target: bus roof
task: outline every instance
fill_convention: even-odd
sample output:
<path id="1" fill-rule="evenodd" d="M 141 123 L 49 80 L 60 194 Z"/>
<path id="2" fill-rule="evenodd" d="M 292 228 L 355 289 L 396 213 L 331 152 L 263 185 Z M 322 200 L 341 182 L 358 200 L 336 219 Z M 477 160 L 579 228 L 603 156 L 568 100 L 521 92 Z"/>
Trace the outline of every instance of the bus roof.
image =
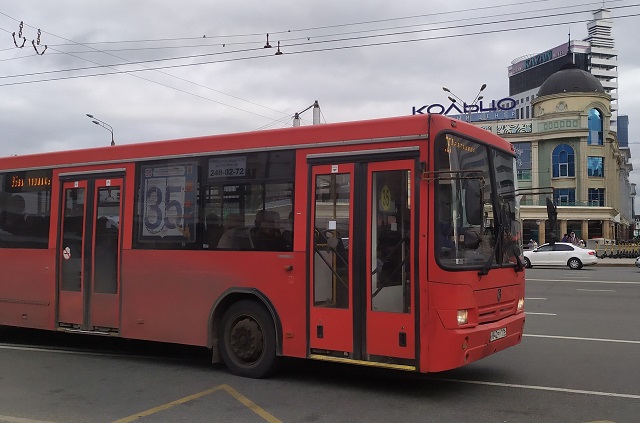
<path id="1" fill-rule="evenodd" d="M 495 135 L 467 123 L 441 115 L 410 115 L 408 116 L 277 129 L 159 141 L 153 141 L 111 146 L 58 151 L 6 157 L 0 157 L 0 171 L 29 169 L 34 168 L 100 164 L 137 160 L 148 160 L 175 157 L 212 154 L 218 152 L 238 152 L 248 150 L 295 148 L 309 148 L 331 143 L 339 144 L 362 140 L 407 139 L 425 137 L 429 132 L 429 117 L 435 129 L 456 128 L 477 139 L 491 140 L 491 144 L 509 151 L 514 150 L 509 142 Z"/>

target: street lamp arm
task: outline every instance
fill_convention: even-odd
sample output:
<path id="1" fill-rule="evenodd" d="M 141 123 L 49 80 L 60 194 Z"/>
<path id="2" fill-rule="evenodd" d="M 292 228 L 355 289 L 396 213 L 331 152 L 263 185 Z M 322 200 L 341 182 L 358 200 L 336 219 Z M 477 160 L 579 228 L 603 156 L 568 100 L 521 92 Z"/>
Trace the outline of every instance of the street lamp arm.
<path id="1" fill-rule="evenodd" d="M 92 123 L 102 127 L 107 130 L 111 133 L 111 146 L 115 146 L 114 135 L 113 129 L 112 126 L 90 114 L 86 114 L 86 116 L 92 119 Z"/>
<path id="2" fill-rule="evenodd" d="M 111 131 L 113 131 L 113 128 L 107 123 L 89 114 L 86 115 L 91 118 L 92 118 L 94 123 L 99 122 L 99 124 L 103 124 L 101 126 L 110 128 Z M 103 126 L 104 125 L 106 126 Z"/>
<path id="3" fill-rule="evenodd" d="M 464 105 L 465 103 L 465 101 L 463 100 L 454 93 L 449 89 L 446 87 L 441 88 L 446 92 L 450 94 L 454 97 Z M 448 98 L 451 100 L 451 97 Z"/>
<path id="4" fill-rule="evenodd" d="M 443 91 L 447 92 L 448 93 L 463 104 L 464 105 L 468 104 L 471 105 L 475 105 L 477 101 L 481 100 L 483 98 L 480 94 L 484 91 L 487 85 L 483 83 L 474 99 L 471 103 L 467 103 L 446 87 L 442 87 Z M 451 102 L 454 102 L 451 97 L 448 98 L 453 101 Z"/>

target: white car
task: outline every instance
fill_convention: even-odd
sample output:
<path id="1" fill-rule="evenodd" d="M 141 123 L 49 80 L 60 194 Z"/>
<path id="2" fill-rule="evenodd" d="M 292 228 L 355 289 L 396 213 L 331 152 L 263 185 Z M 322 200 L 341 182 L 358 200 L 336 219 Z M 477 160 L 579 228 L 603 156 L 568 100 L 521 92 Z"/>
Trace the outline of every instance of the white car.
<path id="1" fill-rule="evenodd" d="M 640 268 L 640 257 L 637 257 L 635 261 L 635 263 L 636 267 Z"/>
<path id="2" fill-rule="evenodd" d="M 524 250 L 524 257 L 525 267 L 530 268 L 534 266 L 557 266 L 555 265 L 567 266 L 572 269 L 580 269 L 584 266 L 597 264 L 598 260 L 595 250 L 583 248 L 570 243 L 556 242 L 553 244 L 544 244 L 537 248 L 532 250 Z"/>

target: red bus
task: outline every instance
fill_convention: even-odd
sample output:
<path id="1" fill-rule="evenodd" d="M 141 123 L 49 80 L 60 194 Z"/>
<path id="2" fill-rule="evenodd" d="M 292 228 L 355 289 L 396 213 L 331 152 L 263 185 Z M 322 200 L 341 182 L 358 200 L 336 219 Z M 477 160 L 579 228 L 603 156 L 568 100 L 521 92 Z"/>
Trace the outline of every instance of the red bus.
<path id="1" fill-rule="evenodd" d="M 520 343 L 524 324 L 524 282 L 513 148 L 509 142 L 469 124 L 440 115 L 424 115 L 54 152 L 0 158 L 0 325 L 100 335 L 209 347 L 214 362 L 223 361 L 234 374 L 260 378 L 272 372 L 278 356 L 308 358 L 422 372 L 443 371 L 461 366 Z"/>

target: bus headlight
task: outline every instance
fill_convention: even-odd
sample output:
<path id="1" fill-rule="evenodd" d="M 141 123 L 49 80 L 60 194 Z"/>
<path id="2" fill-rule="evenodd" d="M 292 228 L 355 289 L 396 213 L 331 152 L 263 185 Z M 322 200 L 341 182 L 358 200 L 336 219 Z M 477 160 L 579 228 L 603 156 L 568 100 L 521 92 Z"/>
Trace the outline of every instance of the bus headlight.
<path id="1" fill-rule="evenodd" d="M 522 312 L 524 309 L 524 298 L 520 298 L 518 301 L 517 306 L 517 312 Z"/>
<path id="2" fill-rule="evenodd" d="M 464 325 L 468 323 L 468 310 L 464 309 L 465 310 L 458 310 L 457 313 L 457 321 L 458 325 Z"/>

